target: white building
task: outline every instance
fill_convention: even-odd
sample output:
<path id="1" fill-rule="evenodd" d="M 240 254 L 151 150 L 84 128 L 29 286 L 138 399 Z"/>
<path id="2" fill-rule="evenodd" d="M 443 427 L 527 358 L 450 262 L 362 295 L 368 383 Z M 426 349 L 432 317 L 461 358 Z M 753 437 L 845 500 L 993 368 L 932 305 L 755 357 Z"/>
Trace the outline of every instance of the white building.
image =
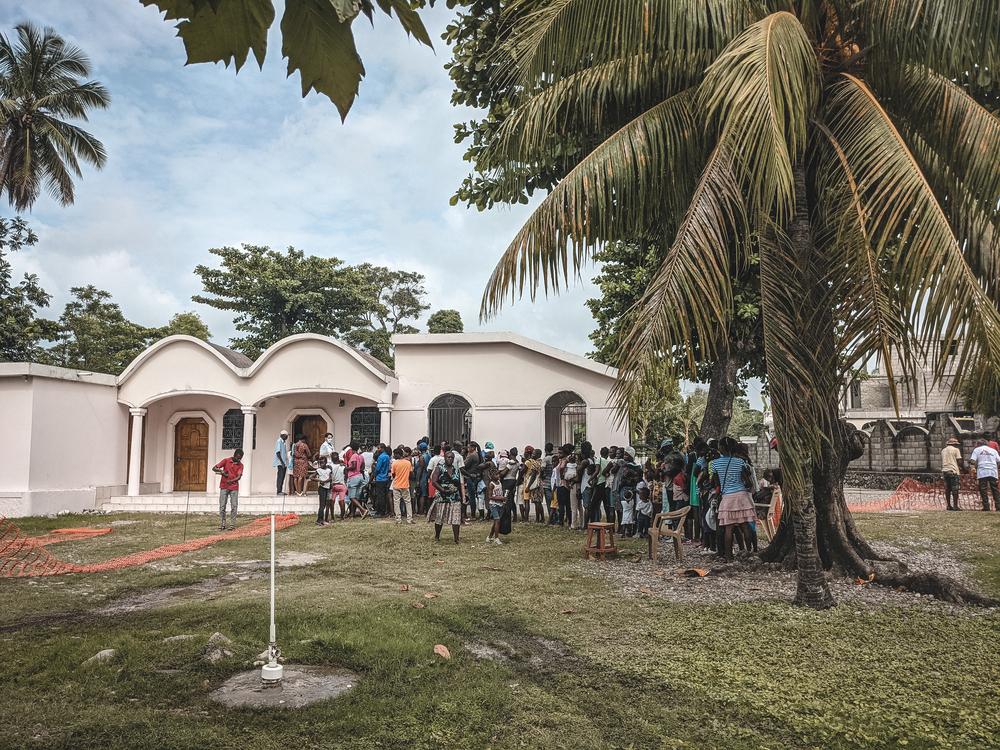
<path id="1" fill-rule="evenodd" d="M 502 448 L 578 441 L 584 434 L 594 445 L 627 444 L 628 425 L 620 425 L 608 397 L 618 372 L 595 362 L 511 333 L 395 335 L 396 370 L 330 337 L 303 333 L 276 342 L 254 362 L 234 351 L 187 336 L 170 336 L 147 348 L 119 377 L 26 363 L 0 363 L 0 413 L 7 436 L 18 439 L 0 462 L 0 515 L 17 516 L 99 507 L 145 510 L 184 509 L 190 493 L 196 510 L 211 508 L 218 483 L 210 467 L 237 448 L 245 450 L 241 510 L 266 512 L 274 503 L 273 449 L 279 432 L 302 433 L 316 450 L 325 432 L 332 432 L 338 448 L 350 442 L 414 445 L 425 434 L 434 441 L 472 439 Z"/>

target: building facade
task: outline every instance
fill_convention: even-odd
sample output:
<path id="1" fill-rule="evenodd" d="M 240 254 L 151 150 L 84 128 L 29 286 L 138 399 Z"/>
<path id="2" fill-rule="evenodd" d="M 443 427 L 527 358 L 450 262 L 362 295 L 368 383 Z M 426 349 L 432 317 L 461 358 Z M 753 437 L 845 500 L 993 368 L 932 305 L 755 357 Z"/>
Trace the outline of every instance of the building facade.
<path id="1" fill-rule="evenodd" d="M 0 364 L 0 412 L 13 435 L 28 435 L 28 444 L 0 464 L 0 515 L 31 515 L 112 505 L 120 509 L 168 509 L 174 507 L 170 496 L 186 493 L 211 497 L 218 489 L 211 467 L 238 447 L 245 453 L 241 494 L 273 499 L 276 490 L 271 460 L 279 431 L 304 435 L 315 451 L 328 431 L 339 448 L 351 442 L 413 445 L 424 434 L 436 442 L 474 439 L 506 447 L 578 441 L 585 436 L 597 445 L 625 442 L 628 424 L 619 425 L 608 399 L 617 371 L 512 333 L 397 334 L 395 370 L 333 338 L 312 334 L 298 334 L 275 343 L 255 361 L 229 349 L 186 336 L 170 336 L 149 347 L 118 377 L 23 363 Z"/>

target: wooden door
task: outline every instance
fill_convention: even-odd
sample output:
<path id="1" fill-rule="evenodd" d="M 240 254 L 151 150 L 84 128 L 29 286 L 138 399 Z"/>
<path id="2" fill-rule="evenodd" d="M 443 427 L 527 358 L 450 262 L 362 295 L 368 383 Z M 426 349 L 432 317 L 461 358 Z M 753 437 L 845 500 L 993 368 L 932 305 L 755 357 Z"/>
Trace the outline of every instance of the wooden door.
<path id="1" fill-rule="evenodd" d="M 325 435 L 329 431 L 325 420 L 319 415 L 304 415 L 296 418 L 293 427 L 293 437 L 302 434 L 310 448 L 310 456 L 317 456 Z M 318 482 L 310 481 L 307 486 L 307 490 L 317 490 Z"/>
<path id="2" fill-rule="evenodd" d="M 174 491 L 207 491 L 208 435 L 208 425 L 202 418 L 183 418 L 175 426 L 175 442 Z"/>

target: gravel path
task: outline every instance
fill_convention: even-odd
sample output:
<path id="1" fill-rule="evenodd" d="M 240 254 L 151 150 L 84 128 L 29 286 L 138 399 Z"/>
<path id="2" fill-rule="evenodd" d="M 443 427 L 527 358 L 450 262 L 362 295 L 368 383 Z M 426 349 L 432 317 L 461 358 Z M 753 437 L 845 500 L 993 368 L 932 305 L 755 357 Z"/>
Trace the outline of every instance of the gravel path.
<path id="1" fill-rule="evenodd" d="M 755 556 L 744 555 L 731 564 L 721 564 L 715 554 L 692 544 L 684 544 L 684 561 L 679 564 L 673 559 L 672 549 L 664 541 L 659 563 L 655 566 L 645 556 L 623 555 L 621 559 L 606 563 L 581 561 L 578 567 L 581 573 L 609 579 L 624 595 L 660 598 L 676 603 L 711 605 L 742 602 L 791 602 L 795 593 L 795 574 L 784 570 L 778 565 L 766 565 Z M 852 606 L 858 609 L 882 607 L 926 607 L 934 610 L 973 616 L 995 613 L 999 610 L 954 605 L 937 600 L 930 596 L 897 591 L 883 586 L 867 584 L 859 585 L 846 577 L 830 576 L 835 600 L 842 606 Z M 950 547 L 924 539 L 914 539 L 905 546 L 873 543 L 875 550 L 904 562 L 910 572 L 933 571 L 955 578 L 967 585 L 975 586 L 966 568 L 955 556 Z M 709 572 L 703 577 L 685 575 L 684 571 L 694 567 Z"/>

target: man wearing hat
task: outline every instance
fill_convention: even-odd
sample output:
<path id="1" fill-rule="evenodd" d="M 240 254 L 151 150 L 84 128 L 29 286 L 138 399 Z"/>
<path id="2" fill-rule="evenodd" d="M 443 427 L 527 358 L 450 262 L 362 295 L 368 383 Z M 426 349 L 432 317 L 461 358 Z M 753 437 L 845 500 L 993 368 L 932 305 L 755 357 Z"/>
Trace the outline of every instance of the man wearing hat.
<path id="1" fill-rule="evenodd" d="M 941 452 L 942 471 L 944 480 L 947 510 L 959 511 L 959 501 L 960 475 L 963 463 L 960 448 L 960 441 L 955 437 L 950 437 Z"/>
<path id="2" fill-rule="evenodd" d="M 284 495 L 284 486 L 288 465 L 289 455 L 287 442 L 288 436 L 288 432 L 283 429 L 280 433 L 275 445 L 273 466 L 276 470 L 276 495 Z"/>

